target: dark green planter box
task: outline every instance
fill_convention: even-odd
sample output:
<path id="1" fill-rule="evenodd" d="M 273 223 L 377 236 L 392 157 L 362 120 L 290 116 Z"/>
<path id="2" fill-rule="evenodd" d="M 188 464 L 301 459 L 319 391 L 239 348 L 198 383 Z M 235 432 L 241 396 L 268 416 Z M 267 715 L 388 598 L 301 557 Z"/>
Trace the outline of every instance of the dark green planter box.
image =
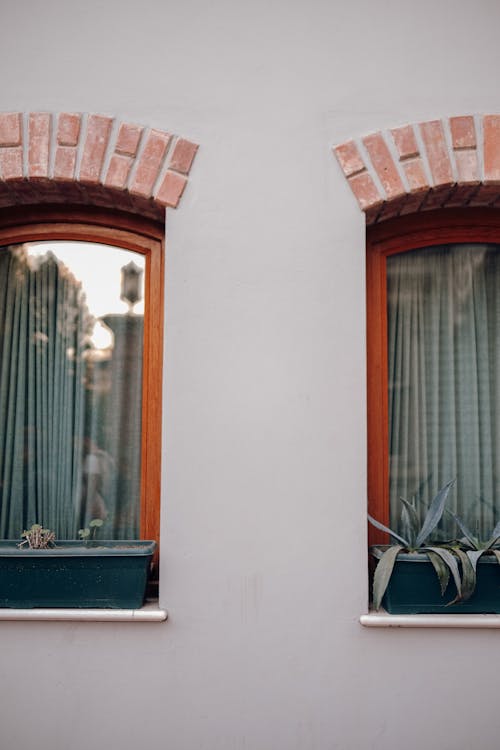
<path id="1" fill-rule="evenodd" d="M 477 582 L 475 592 L 469 600 L 452 605 L 447 604 L 456 597 L 456 588 L 451 576 L 446 592 L 442 597 L 438 579 L 435 570 L 425 554 L 419 553 L 398 555 L 392 575 L 382 603 L 387 612 L 391 614 L 500 614 L 500 566 L 494 556 L 483 555 L 480 559 L 477 568 Z M 371 553 L 378 561 L 384 549 L 372 548 Z"/>
<path id="2" fill-rule="evenodd" d="M 20 549 L 15 541 L 0 541 L 0 607 L 5 608 L 110 608 L 137 609 L 143 604 L 150 563 L 156 544 L 152 541 L 99 541 L 93 546 L 86 546 L 74 541 L 58 541 L 55 548 L 42 550 Z"/>

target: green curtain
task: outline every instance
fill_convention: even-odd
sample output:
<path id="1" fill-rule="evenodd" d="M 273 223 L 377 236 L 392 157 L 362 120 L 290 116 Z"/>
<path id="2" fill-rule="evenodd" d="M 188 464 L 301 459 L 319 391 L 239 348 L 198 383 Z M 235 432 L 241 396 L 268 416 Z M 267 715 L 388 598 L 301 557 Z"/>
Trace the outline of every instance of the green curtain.
<path id="1" fill-rule="evenodd" d="M 76 533 L 76 507 L 81 476 L 81 439 L 83 435 L 83 379 L 81 354 L 88 322 L 88 315 L 79 285 L 67 270 L 59 265 L 53 255 L 49 253 L 41 262 L 31 266 L 22 247 L 0 249 L 0 534 L 4 538 L 18 538 L 23 529 L 37 521 L 56 531 L 60 538 L 73 538 Z"/>
<path id="2" fill-rule="evenodd" d="M 426 248 L 391 256 L 387 261 L 390 455 L 390 490 L 391 522 L 399 526 L 400 496 L 413 500 L 422 516 L 435 493 L 449 480 L 456 477 L 456 485 L 451 497 L 450 507 L 481 535 L 487 539 L 500 515 L 500 350 L 500 246 L 479 244 L 465 245 L 460 244 Z M 440 538 L 455 537 L 459 532 L 451 516 L 445 516 L 441 524 Z"/>
<path id="3" fill-rule="evenodd" d="M 94 349 L 90 338 L 94 323 L 86 304 L 84 290 L 65 265 L 50 252 L 40 257 L 28 257 L 23 245 L 0 248 L 0 538 L 20 539 L 21 531 L 36 522 L 54 530 L 58 539 L 76 538 L 78 530 L 95 517 L 104 520 L 100 538 L 137 538 L 139 534 L 143 317 L 132 314 L 106 316 L 103 321 L 113 333 L 113 347 L 105 354 Z"/>

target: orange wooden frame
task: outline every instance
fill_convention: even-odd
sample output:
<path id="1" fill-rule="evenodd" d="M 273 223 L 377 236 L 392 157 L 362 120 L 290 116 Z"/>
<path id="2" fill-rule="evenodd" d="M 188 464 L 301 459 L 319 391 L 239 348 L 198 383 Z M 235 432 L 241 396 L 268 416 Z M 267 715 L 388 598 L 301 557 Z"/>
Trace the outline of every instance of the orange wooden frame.
<path id="1" fill-rule="evenodd" d="M 27 207 L 0 210 L 0 245 L 40 240 L 62 240 L 85 241 L 111 245 L 138 252 L 145 256 L 145 299 L 143 365 L 141 466 L 141 497 L 140 536 L 144 539 L 154 539 L 159 543 L 160 506 L 162 396 L 164 237 L 164 227 L 157 222 L 126 214 L 93 208 L 56 207 Z M 158 554 L 154 561 L 157 568 Z"/>
<path id="2" fill-rule="evenodd" d="M 387 322 L 386 273 L 386 258 L 391 255 L 414 249 L 449 243 L 482 242 L 500 243 L 500 210 L 487 208 L 447 209 L 394 219 L 368 229 L 367 234 L 367 408 L 368 509 L 370 514 L 387 526 L 389 519 L 389 448 Z M 370 527 L 369 532 L 370 544 L 387 543 L 388 536 Z"/>

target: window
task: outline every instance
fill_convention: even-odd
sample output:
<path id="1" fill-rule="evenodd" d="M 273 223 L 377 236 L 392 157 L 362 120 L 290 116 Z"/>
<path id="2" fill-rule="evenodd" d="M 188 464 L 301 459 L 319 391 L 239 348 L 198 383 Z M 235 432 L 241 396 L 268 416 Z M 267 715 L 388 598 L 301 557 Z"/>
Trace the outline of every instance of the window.
<path id="1" fill-rule="evenodd" d="M 396 508 L 400 496 L 420 499 L 423 514 L 426 502 L 451 478 L 457 478 L 452 501 L 459 515 L 472 522 L 479 535 L 488 538 L 500 516 L 500 219 L 496 211 L 471 209 L 467 212 L 445 211 L 384 223 L 369 232 L 367 255 L 368 411 L 368 465 L 370 513 L 385 523 L 397 528 Z M 440 531 L 445 539 L 457 533 L 454 524 L 445 518 Z M 379 534 L 373 533 L 372 542 L 387 541 Z"/>
<path id="2" fill-rule="evenodd" d="M 162 227 L 155 222 L 96 210 L 58 210 L 12 211 L 0 221 L 0 536 L 16 539 L 25 527 L 39 521 L 55 530 L 58 538 L 74 538 L 78 528 L 93 518 L 102 518 L 108 538 L 159 539 L 163 266 Z M 100 310 L 92 306 L 84 268 L 108 286 L 109 298 Z M 115 305 L 122 271 L 122 311 Z M 105 275 L 109 266 L 114 266 L 115 289 Z M 93 243 L 68 246 L 68 242 Z M 135 284 L 144 276 L 144 287 Z"/>

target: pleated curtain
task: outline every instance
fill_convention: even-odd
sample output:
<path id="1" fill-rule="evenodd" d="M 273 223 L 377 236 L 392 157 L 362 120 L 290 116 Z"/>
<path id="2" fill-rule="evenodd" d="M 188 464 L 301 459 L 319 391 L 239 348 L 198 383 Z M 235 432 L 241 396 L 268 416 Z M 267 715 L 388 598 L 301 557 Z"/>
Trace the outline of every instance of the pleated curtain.
<path id="1" fill-rule="evenodd" d="M 110 358 L 101 362 L 92 356 L 90 337 L 94 321 L 88 310 L 81 286 L 68 269 L 50 252 L 39 258 L 29 258 L 22 245 L 0 249 L 0 539 L 19 539 L 22 531 L 35 522 L 54 530 L 58 539 L 75 539 L 79 529 L 95 516 L 105 520 L 102 538 L 133 538 L 139 535 L 142 347 L 142 316 L 115 316 L 115 344 Z M 89 480 L 90 471 L 94 479 L 94 487 Z"/>
<path id="2" fill-rule="evenodd" d="M 402 530 L 399 497 L 412 500 L 422 517 L 437 490 L 451 479 L 456 477 L 456 485 L 450 497 L 450 509 L 458 513 L 476 533 L 487 539 L 500 515 L 500 247 L 495 245 L 459 244 L 425 248 L 390 256 L 387 261 L 390 467 L 390 490 L 391 522 Z M 445 514 L 436 538 L 453 538 L 461 535 L 452 518 Z"/>

